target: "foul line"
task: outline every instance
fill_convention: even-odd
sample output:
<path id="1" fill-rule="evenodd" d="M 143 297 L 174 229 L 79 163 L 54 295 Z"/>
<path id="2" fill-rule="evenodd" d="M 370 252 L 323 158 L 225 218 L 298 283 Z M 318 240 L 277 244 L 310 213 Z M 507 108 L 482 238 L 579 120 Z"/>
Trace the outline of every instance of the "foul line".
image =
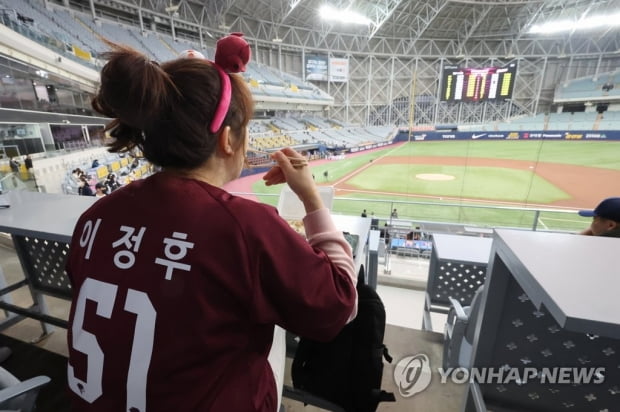
<path id="1" fill-rule="evenodd" d="M 344 183 L 349 179 L 362 172 L 371 166 L 372 166 L 375 159 L 373 161 L 366 164 L 366 165 L 355 170 L 351 173 L 342 177 L 338 180 L 333 183 L 334 188 L 338 190 L 348 190 L 346 189 L 342 189 L 337 187 L 338 184 Z M 379 156 L 376 160 L 381 159 L 385 157 L 391 156 L 392 152 L 396 151 L 402 145 L 398 145 L 387 152 L 383 155 Z"/>

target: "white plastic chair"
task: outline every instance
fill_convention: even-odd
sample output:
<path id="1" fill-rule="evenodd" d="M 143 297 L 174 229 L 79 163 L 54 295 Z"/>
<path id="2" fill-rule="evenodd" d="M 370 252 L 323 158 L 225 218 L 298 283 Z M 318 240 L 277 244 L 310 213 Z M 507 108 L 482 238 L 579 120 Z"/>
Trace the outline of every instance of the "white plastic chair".
<path id="1" fill-rule="evenodd" d="M 5 412 L 15 411 L 28 412 L 34 411 L 37 397 L 41 388 L 52 380 L 48 377 L 43 375 L 34 377 L 23 381 L 21 381 L 5 369 L 0 366 L 0 411 Z"/>
<path id="2" fill-rule="evenodd" d="M 443 369 L 463 367 L 468 368 L 471 362 L 473 339 L 476 324 L 480 311 L 484 286 L 480 286 L 474 295 L 470 306 L 463 307 L 457 299 L 449 298 L 451 305 L 445 327 L 444 334 Z"/>

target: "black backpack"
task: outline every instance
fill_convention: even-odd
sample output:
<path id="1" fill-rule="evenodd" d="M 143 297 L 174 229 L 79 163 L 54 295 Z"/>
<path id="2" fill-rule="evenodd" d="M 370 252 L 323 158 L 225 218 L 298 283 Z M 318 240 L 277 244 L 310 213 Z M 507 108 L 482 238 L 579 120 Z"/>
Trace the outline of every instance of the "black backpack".
<path id="1" fill-rule="evenodd" d="M 357 286 L 358 296 L 358 316 L 351 322 L 330 342 L 318 342 L 303 338 L 299 342 L 292 366 L 292 374 L 293 386 L 340 406 L 347 412 L 374 412 L 381 401 L 395 401 L 394 394 L 380 390 L 383 370 L 383 357 L 390 363 L 392 359 L 383 343 L 386 317 L 384 305 L 375 290 L 363 283 L 363 276 L 361 276 Z"/>

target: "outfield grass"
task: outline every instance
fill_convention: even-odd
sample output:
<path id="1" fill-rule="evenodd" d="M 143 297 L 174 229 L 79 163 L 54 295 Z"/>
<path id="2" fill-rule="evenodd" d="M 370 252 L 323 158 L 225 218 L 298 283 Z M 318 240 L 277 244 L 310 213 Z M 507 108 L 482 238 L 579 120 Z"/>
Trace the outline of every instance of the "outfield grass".
<path id="1" fill-rule="evenodd" d="M 620 170 L 620 142 L 580 141 L 480 141 L 414 142 L 319 165 L 311 168 L 318 184 L 333 184 L 363 167 L 369 167 L 345 182 L 361 190 L 391 192 L 395 194 L 348 193 L 334 201 L 334 213 L 357 215 L 364 209 L 380 218 L 387 219 L 392 209 L 397 207 L 400 218 L 423 221 L 450 222 L 477 225 L 531 228 L 535 219 L 539 228 L 574 231 L 581 230 L 589 224 L 589 219 L 581 218 L 575 213 L 541 212 L 536 219 L 536 212 L 529 210 L 496 209 L 481 207 L 479 203 L 449 200 L 440 200 L 436 197 L 476 198 L 490 200 L 543 204 L 569 198 L 568 194 L 536 175 L 530 171 L 498 168 L 427 165 L 372 165 L 372 161 L 383 156 L 447 156 L 507 159 L 557 163 Z M 256 182 L 252 189 L 264 203 L 276 205 L 281 187 L 267 187 L 261 182 Z M 418 173 L 440 173 L 455 176 L 453 181 L 424 181 L 414 178 Z M 435 197 L 429 198 L 406 196 L 411 193 L 422 194 Z M 329 177 L 323 177 L 326 170 Z"/>
<path id="2" fill-rule="evenodd" d="M 620 141 L 567 141 L 545 140 L 515 140 L 491 141 L 473 140 L 471 141 L 455 141 L 445 142 L 441 141 L 413 142 L 401 146 L 391 154 L 393 155 L 404 156 L 447 156 L 489 158 L 549 162 L 620 170 Z"/>

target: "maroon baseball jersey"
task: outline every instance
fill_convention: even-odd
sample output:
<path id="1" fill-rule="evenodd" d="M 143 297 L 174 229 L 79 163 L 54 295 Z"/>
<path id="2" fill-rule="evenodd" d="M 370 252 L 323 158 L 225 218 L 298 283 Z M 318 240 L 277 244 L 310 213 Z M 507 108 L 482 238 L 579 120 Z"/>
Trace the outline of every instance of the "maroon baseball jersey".
<path id="1" fill-rule="evenodd" d="M 237 197 L 206 183 L 159 173 L 147 179 L 135 182 L 99 200 L 80 217 L 74 231 L 67 267 L 74 291 L 68 335 L 69 356 L 68 379 L 73 408 L 77 411 L 275 411 L 277 398 L 273 375 L 267 360 L 275 324 L 300 335 L 320 340 L 330 339 L 338 333 L 354 309 L 356 296 L 350 248 L 341 233 L 336 230 L 326 210 L 317 211 L 305 218 L 308 241 L 291 229 L 273 207 Z"/>

